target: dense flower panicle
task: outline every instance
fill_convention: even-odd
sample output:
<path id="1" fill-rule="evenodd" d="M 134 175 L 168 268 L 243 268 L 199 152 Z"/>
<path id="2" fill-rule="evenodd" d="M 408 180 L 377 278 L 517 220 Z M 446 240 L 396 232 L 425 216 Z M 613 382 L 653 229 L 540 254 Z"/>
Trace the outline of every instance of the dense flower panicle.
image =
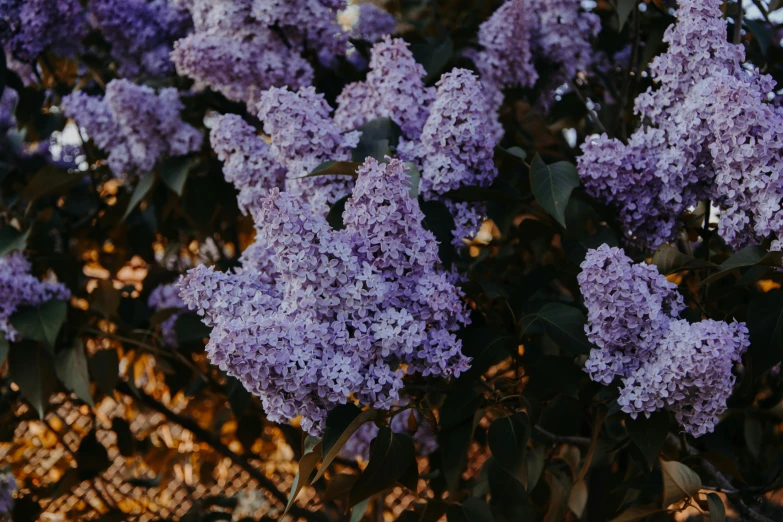
<path id="1" fill-rule="evenodd" d="M 19 307 L 26 306 L 38 306 L 49 300 L 66 300 L 70 298 L 70 291 L 61 283 L 42 281 L 30 274 L 31 265 L 21 252 L 15 251 L 0 258 L 0 330 L 8 341 L 18 341 L 18 333 L 11 324 L 10 319 Z"/>
<path id="2" fill-rule="evenodd" d="M 707 320 L 692 324 L 683 319 L 671 323 L 658 348 L 658 356 L 646 362 L 624 379 L 617 403 L 634 418 L 640 413 L 648 414 L 664 408 L 672 412 L 685 431 L 696 437 L 713 431 L 719 416 L 725 411 L 727 398 L 731 395 L 735 379 L 732 370 L 750 344 L 748 330 L 744 323 Z"/>
<path id="3" fill-rule="evenodd" d="M 250 107 L 257 102 L 261 92 L 273 86 L 289 85 L 293 88 L 309 85 L 313 78 L 313 70 L 309 63 L 296 52 L 288 48 L 277 35 L 263 27 L 252 40 L 238 38 L 233 34 L 198 32 L 176 42 L 171 57 L 179 74 L 196 79 L 196 89 L 210 87 L 230 100 L 244 102 Z"/>
<path id="4" fill-rule="evenodd" d="M 195 30 L 199 33 L 233 35 L 238 38 L 251 39 L 258 31 L 267 28 L 264 24 L 256 21 L 251 17 L 253 0 L 222 0 L 218 2 L 210 0 L 173 0 L 179 7 L 190 12 Z"/>
<path id="5" fill-rule="evenodd" d="M 0 473 L 0 514 L 8 517 L 12 516 L 14 504 L 14 493 L 17 488 L 17 483 L 15 478 L 11 472 L 7 472 L 5 473 Z"/>
<path id="6" fill-rule="evenodd" d="M 210 141 L 213 149 L 223 164 L 223 170 L 226 180 L 234 185 L 239 192 L 238 200 L 239 208 L 246 215 L 268 190 L 274 187 L 283 188 L 285 184 L 285 170 L 276 163 L 271 154 L 270 146 L 256 132 L 254 128 L 243 120 L 239 115 L 228 114 L 217 117 L 210 133 Z"/>
<path id="7" fill-rule="evenodd" d="M 178 338 L 175 326 L 177 321 L 187 307 L 179 295 L 179 287 L 175 284 L 167 284 L 156 287 L 150 294 L 148 300 L 148 305 L 157 312 L 164 310 L 174 310 L 169 317 L 160 323 L 162 338 L 166 345 L 173 347 L 177 347 L 178 343 Z"/>
<path id="8" fill-rule="evenodd" d="M 670 322 L 677 318 L 685 307 L 682 296 L 676 291 L 676 285 L 670 282 L 651 265 L 633 263 L 620 248 L 611 248 L 606 244 L 597 249 L 589 250 L 581 268 L 578 280 L 588 312 L 588 323 L 585 328 L 589 341 L 598 347 L 591 352 L 585 368 L 593 380 L 608 384 L 618 376 L 624 376 L 638 367 L 644 357 L 656 349 Z"/>
<path id="9" fill-rule="evenodd" d="M 359 12 L 357 21 L 351 28 L 351 37 L 362 39 L 372 42 L 380 41 L 384 36 L 394 34 L 397 23 L 394 16 L 375 4 L 367 3 L 358 5 Z"/>
<path id="10" fill-rule="evenodd" d="M 623 383 L 618 400 L 621 409 L 635 417 L 641 412 L 648 416 L 653 412 L 662 409 L 673 412 L 685 431 L 697 436 L 713 431 L 719 415 L 724 411 L 734 383 L 733 368 L 749 345 L 749 333 L 744 323 L 707 320 L 692 324 L 678 317 L 685 307 L 682 297 L 671 283 L 651 265 L 633 263 L 621 249 L 602 246 L 588 252 L 578 279 L 588 313 L 588 323 L 585 328 L 589 340 L 595 345 L 585 365 L 585 370 L 593 381 L 609 384 L 616 378 L 621 378 Z"/>
<path id="11" fill-rule="evenodd" d="M 9 129 L 16 126 L 15 109 L 19 99 L 18 93 L 13 89 L 7 86 L 3 90 L 0 99 L 0 133 L 3 133 Z"/>
<path id="12" fill-rule="evenodd" d="M 33 62 L 43 51 L 48 50 L 60 55 L 69 56 L 76 54 L 80 50 L 82 40 L 88 31 L 87 19 L 79 0 L 0 0 L 0 43 L 7 44 L 13 56 L 24 62 Z"/>
<path id="13" fill-rule="evenodd" d="M 342 130 L 352 130 L 376 118 L 388 117 L 398 124 L 406 137 L 412 139 L 419 137 L 426 121 L 430 106 L 435 97 L 435 89 L 426 87 L 423 82 L 426 72 L 421 64 L 416 61 L 406 42 L 401 39 L 393 39 L 387 36 L 380 42 L 374 45 L 371 52 L 370 69 L 365 80 L 347 85 L 337 99 L 338 106 L 335 112 L 335 120 Z"/>
<path id="14" fill-rule="evenodd" d="M 163 88 L 156 94 L 151 88 L 134 84 L 124 79 L 109 81 L 103 100 L 78 91 L 66 96 L 63 101 L 66 114 L 84 128 L 99 147 L 108 153 L 109 167 L 116 176 L 120 177 L 133 173 L 144 175 L 154 167 L 158 160 L 166 156 L 180 156 L 200 149 L 203 136 L 198 130 L 182 121 L 180 113 L 183 107 L 176 88 Z"/>
<path id="15" fill-rule="evenodd" d="M 351 179 L 345 176 L 321 176 L 303 178 L 324 161 L 335 160 L 350 160 L 352 148 L 357 145 L 361 133 L 356 131 L 342 134 L 330 115 L 331 109 L 322 94 L 317 94 L 314 87 L 305 87 L 296 92 L 285 87 L 270 89 L 263 93 L 258 104 L 259 118 L 264 121 L 264 132 L 271 137 L 271 157 L 287 171 L 286 189 L 299 195 L 318 213 L 325 215 L 332 204 L 350 192 Z"/>
<path id="16" fill-rule="evenodd" d="M 190 18 L 186 12 L 177 8 L 167 0 L 154 0 L 150 3 L 145 0 L 92 0 L 89 5 L 103 34 L 112 47 L 112 54 L 119 64 L 119 71 L 123 76 L 156 75 L 166 74 L 174 71 L 169 57 L 173 41 L 184 36 L 190 27 Z"/>
<path id="17" fill-rule="evenodd" d="M 582 11 L 580 0 L 532 0 L 531 5 L 532 10 L 537 16 L 536 30 L 531 41 L 534 56 L 541 56 L 545 60 L 559 67 L 554 76 L 562 83 L 576 76 L 577 72 L 587 69 L 595 58 L 591 43 L 597 36 L 601 29 L 600 17 L 594 13 Z M 549 78 L 549 83 L 554 84 L 553 80 Z"/>
<path id="18" fill-rule="evenodd" d="M 467 321 L 467 313 L 449 276 L 437 268 L 437 245 L 433 236 L 421 226 L 422 214 L 415 199 L 411 198 L 404 163 L 394 159 L 383 165 L 369 158 L 360 170 L 358 180 L 344 212 L 345 230 L 333 231 L 322 216 L 294 194 L 273 189 L 255 210 L 257 237 L 256 254 L 245 259 L 244 267 L 235 274 L 222 274 L 204 267 L 191 270 L 181 284 L 183 299 L 214 327 L 207 349 L 211 360 L 235 377 L 260 398 L 270 419 L 280 422 L 301 414 L 303 430 L 319 434 L 329 409 L 353 396 L 363 404 L 387 409 L 398 401 L 404 372 L 445 377 L 457 376 L 469 367 L 469 361 L 461 353 L 461 345 L 453 332 Z M 268 272 L 258 274 L 254 267 L 274 262 L 275 282 L 269 282 Z"/>
<path id="19" fill-rule="evenodd" d="M 317 50 L 325 49 L 334 55 L 341 55 L 345 53 L 349 34 L 343 31 L 337 20 L 337 9 L 331 6 L 337 5 L 344 8 L 345 3 L 334 0 L 329 1 L 311 0 L 252 0 L 252 15 L 259 21 L 269 26 L 277 26 L 285 33 L 288 41 L 299 47 Z"/>
<path id="20" fill-rule="evenodd" d="M 394 416 L 391 421 L 389 426 L 394 433 L 411 436 L 418 449 L 418 455 L 429 455 L 438 448 L 437 439 L 429 424 L 424 420 L 418 410 L 406 410 Z M 377 435 L 379 430 L 377 425 L 373 423 L 365 423 L 347 441 L 339 453 L 344 457 L 350 459 L 360 458 L 365 461 L 369 461 L 371 443 Z M 409 419 L 412 414 L 418 427 L 412 434 L 409 425 Z"/>

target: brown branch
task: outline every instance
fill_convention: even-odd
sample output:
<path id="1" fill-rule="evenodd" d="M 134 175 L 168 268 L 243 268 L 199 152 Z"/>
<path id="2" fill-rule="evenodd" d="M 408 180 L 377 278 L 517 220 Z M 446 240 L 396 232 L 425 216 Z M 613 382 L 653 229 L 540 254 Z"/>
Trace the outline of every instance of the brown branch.
<path id="1" fill-rule="evenodd" d="M 116 386 L 116 390 L 123 394 L 137 399 L 144 405 L 153 410 L 164 415 L 168 420 L 177 424 L 191 432 L 197 438 L 209 445 L 246 471 L 249 475 L 257 481 L 262 488 L 269 492 L 276 501 L 285 506 L 288 500 L 286 494 L 277 488 L 273 481 L 267 477 L 251 464 L 245 457 L 234 452 L 208 431 L 203 428 L 193 419 L 174 412 L 151 396 L 139 390 L 135 393 L 126 382 L 122 381 Z M 294 504 L 289 511 L 290 515 L 320 522 L 331 522 L 331 518 L 321 511 L 312 511 Z"/>

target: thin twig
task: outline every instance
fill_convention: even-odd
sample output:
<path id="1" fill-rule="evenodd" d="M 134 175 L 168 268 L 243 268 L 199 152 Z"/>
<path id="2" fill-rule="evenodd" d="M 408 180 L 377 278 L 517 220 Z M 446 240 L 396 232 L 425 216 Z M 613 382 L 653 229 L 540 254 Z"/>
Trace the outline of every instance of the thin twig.
<path id="1" fill-rule="evenodd" d="M 744 10 L 741 0 L 737 1 L 737 14 L 735 20 L 735 25 L 733 39 L 733 43 L 738 45 L 741 41 L 742 35 L 742 27 Z"/>
<path id="2" fill-rule="evenodd" d="M 626 74 L 621 89 L 621 97 L 619 105 L 618 118 L 615 128 L 615 135 L 618 129 L 622 130 L 621 137 L 625 138 L 625 126 L 621 124 L 621 120 L 630 95 L 630 88 L 638 60 L 638 53 L 640 45 L 641 29 L 641 14 L 638 9 L 633 9 L 633 15 L 634 19 L 633 24 L 634 38 L 633 40 L 631 54 L 627 68 Z"/>
<path id="3" fill-rule="evenodd" d="M 599 130 L 605 133 L 606 129 L 595 110 L 591 108 L 587 100 L 581 92 L 578 87 L 573 81 L 574 80 L 569 79 L 568 81 L 571 89 L 577 96 L 584 105 L 588 112 L 590 114 Z"/>

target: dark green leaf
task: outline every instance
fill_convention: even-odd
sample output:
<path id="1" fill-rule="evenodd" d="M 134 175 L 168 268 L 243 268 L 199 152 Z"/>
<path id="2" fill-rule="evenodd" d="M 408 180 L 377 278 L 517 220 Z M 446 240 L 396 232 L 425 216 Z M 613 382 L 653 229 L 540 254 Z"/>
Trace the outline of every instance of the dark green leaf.
<path id="1" fill-rule="evenodd" d="M 663 509 L 674 503 L 690 497 L 695 498 L 702 486 L 701 480 L 699 476 L 687 466 L 677 461 L 667 461 L 661 460 L 660 462 L 663 479 L 663 494 L 661 506 Z"/>
<path id="2" fill-rule="evenodd" d="M 363 411 L 353 404 L 339 405 L 331 410 L 327 416 L 322 448 L 324 455 L 323 462 L 312 482 L 316 482 L 323 475 L 328 467 L 354 432 L 367 422 L 374 420 L 378 414 L 377 410 L 369 409 Z"/>
<path id="3" fill-rule="evenodd" d="M 110 319 L 116 313 L 120 303 L 120 292 L 115 288 L 111 279 L 98 281 L 98 285 L 92 293 L 90 299 L 90 308 Z"/>
<path id="4" fill-rule="evenodd" d="M 58 351 L 55 358 L 55 370 L 58 377 L 68 390 L 72 391 L 79 398 L 91 406 L 95 406 L 90 391 L 90 383 L 87 360 L 84 346 L 81 340 L 77 338 L 70 347 Z"/>
<path id="5" fill-rule="evenodd" d="M 5 337 L 5 335 L 0 333 L 0 365 L 1 367 L 6 360 L 9 352 L 10 347 L 10 343 Z"/>
<path id="6" fill-rule="evenodd" d="M 478 498 L 472 497 L 459 504 L 452 504 L 447 511 L 447 522 L 493 522 L 494 519 L 490 507 L 482 500 Z"/>
<path id="7" fill-rule="evenodd" d="M 446 194 L 449 198 L 459 201 L 492 201 L 514 203 L 524 201 L 524 199 L 512 191 L 507 191 L 490 188 L 475 186 L 463 186 L 458 189 L 451 191 Z"/>
<path id="8" fill-rule="evenodd" d="M 565 212 L 572 190 L 579 186 L 579 177 L 574 165 L 568 162 L 561 161 L 547 166 L 538 154 L 532 160 L 530 172 L 530 178 L 532 191 L 540 205 L 565 228 Z"/>
<path id="9" fill-rule="evenodd" d="M 92 479 L 99 475 L 109 467 L 111 463 L 106 448 L 98 440 L 94 429 L 83 437 L 76 453 L 76 462 L 78 466 L 79 476 L 82 481 Z"/>
<path id="10" fill-rule="evenodd" d="M 40 343 L 25 341 L 13 345 L 9 351 L 8 360 L 11 378 L 18 386 L 22 395 L 38 413 L 39 417 L 43 418 L 45 409 L 48 403 L 49 396 L 56 390 L 57 380 L 51 355 Z"/>
<path id="11" fill-rule="evenodd" d="M 31 229 L 30 227 L 25 232 L 21 232 L 15 228 L 10 226 L 7 226 L 0 228 L 0 258 L 15 250 L 24 251 Z"/>
<path id="12" fill-rule="evenodd" d="M 408 472 L 410 465 L 416 465 L 415 448 L 412 440 L 406 435 L 393 433 L 388 427 L 382 427 L 372 444 L 368 464 L 352 489 L 349 498 L 349 504 L 353 506 L 379 492 L 391 486 L 400 480 Z"/>
<path id="13" fill-rule="evenodd" d="M 140 203 L 152 188 L 155 182 L 155 177 L 153 173 L 148 173 L 145 175 L 140 177 L 132 194 L 125 212 L 122 219 L 125 220 Z"/>
<path id="14" fill-rule="evenodd" d="M 363 164 L 359 162 L 343 161 L 327 161 L 320 164 L 311 172 L 301 178 L 306 178 L 315 176 L 330 175 L 342 175 L 356 177 L 357 175 L 357 169 Z"/>
<path id="15" fill-rule="evenodd" d="M 451 213 L 444 203 L 439 201 L 424 201 L 420 199 L 420 207 L 425 216 L 422 222 L 423 226 L 434 234 L 439 246 L 439 258 L 444 266 L 450 267 L 458 257 L 456 250 L 452 244 L 452 232 L 455 228 L 454 219 Z"/>
<path id="16" fill-rule="evenodd" d="M 467 451 L 474 437 L 475 428 L 483 415 L 482 409 L 474 412 L 472 417 L 457 425 L 449 428 L 442 428 L 437 436 L 441 457 L 440 461 L 441 471 L 449 491 L 453 492 L 457 489 L 461 475 L 467 460 Z"/>
<path id="17" fill-rule="evenodd" d="M 744 17 L 742 21 L 747 28 L 748 28 L 755 38 L 763 55 L 767 54 L 773 36 L 772 31 L 767 25 L 760 21 L 751 19 Z"/>
<path id="18" fill-rule="evenodd" d="M 343 215 L 347 201 L 352 197 L 348 195 L 340 199 L 332 205 L 328 214 L 327 215 L 326 220 L 333 230 L 341 230 L 345 228 L 343 220 Z"/>
<path id="19" fill-rule="evenodd" d="M 406 162 L 406 165 L 409 169 L 407 173 L 410 186 L 409 194 L 412 198 L 416 199 L 418 198 L 419 188 L 421 178 L 421 174 L 418 168 L 415 164 L 410 162 Z"/>
<path id="20" fill-rule="evenodd" d="M 382 117 L 370 121 L 358 128 L 362 133 L 358 145 L 352 152 L 352 160 L 360 164 L 364 163 L 367 157 L 372 157 L 379 161 L 384 161 L 386 155 L 390 155 L 391 151 L 390 147 L 396 147 L 402 134 L 400 127 L 390 118 Z"/>
<path id="21" fill-rule="evenodd" d="M 483 397 L 472 388 L 463 388 L 454 390 L 449 392 L 440 410 L 440 425 L 441 429 L 447 429 L 455 427 L 468 419 L 472 418 L 475 411 L 479 408 L 483 401 Z"/>
<path id="22" fill-rule="evenodd" d="M 53 165 L 48 165 L 40 170 L 36 173 L 22 192 L 22 198 L 29 201 L 33 201 L 40 198 L 51 195 L 64 193 L 74 185 L 84 178 L 84 173 L 69 174 L 58 169 Z"/>
<path id="23" fill-rule="evenodd" d="M 548 333 L 553 340 L 559 344 L 561 348 L 572 354 L 584 354 L 589 352 L 592 346 L 587 339 L 584 330 L 586 319 L 583 313 L 577 308 L 560 303 L 548 303 L 538 311 L 537 316 L 545 325 Z"/>
<path id="24" fill-rule="evenodd" d="M 175 325 L 175 331 L 177 335 L 178 342 L 182 344 L 202 341 L 210 336 L 211 328 L 205 325 L 197 315 L 186 313 L 177 318 Z"/>
<path id="25" fill-rule="evenodd" d="M 297 474 L 295 475 L 284 514 L 288 512 L 302 488 L 307 487 L 310 483 L 310 477 L 315 469 L 317 464 L 321 457 L 321 444 L 316 444 L 313 449 L 302 456 L 299 462 L 299 468 Z"/>
<path id="26" fill-rule="evenodd" d="M 668 431 L 668 415 L 663 412 L 655 412 L 649 419 L 642 415 L 638 416 L 637 419 L 628 418 L 625 422 L 627 428 L 632 442 L 639 450 L 644 457 L 648 465 L 648 469 L 652 469 L 664 444 Z"/>
<path id="27" fill-rule="evenodd" d="M 661 274 L 667 275 L 684 269 L 709 268 L 717 267 L 718 265 L 683 254 L 676 248 L 668 244 L 664 243 L 655 252 L 652 259 L 652 264 L 656 266 Z"/>
<path id="28" fill-rule="evenodd" d="M 43 342 L 53 351 L 54 345 L 58 334 L 67 314 L 67 305 L 64 301 L 50 300 L 37 307 L 21 307 L 11 316 L 11 323 L 21 336 L 27 339 Z"/>
<path id="29" fill-rule="evenodd" d="M 196 162 L 193 157 L 179 156 L 177 157 L 169 158 L 161 163 L 159 167 L 159 171 L 161 179 L 168 187 L 178 195 L 181 196 L 190 170 L 195 166 Z"/>
<path id="30" fill-rule="evenodd" d="M 618 18 L 618 30 L 622 30 L 630 14 L 636 7 L 638 0 L 617 0 L 617 6 L 616 11 Z"/>
<path id="31" fill-rule="evenodd" d="M 440 73 L 450 60 L 453 53 L 454 45 L 452 39 L 447 37 L 442 42 L 430 37 L 426 43 L 412 44 L 411 49 L 417 62 L 421 64 L 427 73 L 425 78 L 425 82 L 429 82 L 438 77 Z"/>
<path id="32" fill-rule="evenodd" d="M 707 493 L 707 499 L 709 514 L 709 518 L 710 522 L 726 522 L 726 513 L 724 504 L 719 495 L 715 493 Z"/>
<path id="33" fill-rule="evenodd" d="M 527 488 L 527 476 L 525 463 L 526 447 L 531 431 L 530 421 L 525 413 L 517 413 L 510 416 L 499 418 L 493 421 L 488 430 L 488 441 L 489 447 L 498 464 L 511 476 L 517 480 Z"/>
<path id="34" fill-rule="evenodd" d="M 523 149 L 517 146 L 514 146 L 507 149 L 504 149 L 504 151 L 513 156 L 519 159 L 524 161 L 527 157 L 527 152 Z"/>
<path id="35" fill-rule="evenodd" d="M 116 349 L 102 349 L 97 352 L 90 358 L 89 363 L 90 373 L 98 388 L 105 394 L 111 396 L 119 379 L 119 359 Z"/>
<path id="36" fill-rule="evenodd" d="M 763 426 L 761 420 L 753 416 L 746 416 L 744 426 L 744 434 L 746 445 L 748 449 L 755 459 L 759 459 L 761 454 L 763 437 Z"/>
<path id="37" fill-rule="evenodd" d="M 780 267 L 783 259 L 783 252 L 768 252 L 763 248 L 759 246 L 750 246 L 741 250 L 725 261 L 717 268 L 717 272 L 704 279 L 699 285 L 702 286 L 716 281 L 730 274 L 734 269 L 745 268 L 753 266 L 771 266 Z"/>
<path id="38" fill-rule="evenodd" d="M 755 376 L 759 376 L 774 365 L 783 359 L 783 289 L 758 295 L 751 301 L 748 308 L 747 321 L 751 341 L 750 352 L 753 358 L 753 371 Z"/>
<path id="39" fill-rule="evenodd" d="M 116 433 L 117 447 L 121 455 L 125 457 L 132 457 L 136 449 L 136 440 L 132 433 L 129 422 L 121 417 L 114 417 L 112 420 L 112 431 Z"/>
<path id="40" fill-rule="evenodd" d="M 662 509 L 655 505 L 651 505 L 631 506 L 609 522 L 636 522 L 645 519 L 650 516 L 663 511 Z"/>
<path id="41" fill-rule="evenodd" d="M 322 496 L 324 502 L 330 502 L 335 500 L 346 501 L 351 489 L 358 479 L 360 475 L 343 473 L 339 473 L 331 478 Z"/>
<path id="42" fill-rule="evenodd" d="M 365 513 L 370 500 L 369 498 L 368 498 L 361 502 L 360 502 L 351 509 L 351 514 L 349 522 L 360 522 L 362 519 Z"/>

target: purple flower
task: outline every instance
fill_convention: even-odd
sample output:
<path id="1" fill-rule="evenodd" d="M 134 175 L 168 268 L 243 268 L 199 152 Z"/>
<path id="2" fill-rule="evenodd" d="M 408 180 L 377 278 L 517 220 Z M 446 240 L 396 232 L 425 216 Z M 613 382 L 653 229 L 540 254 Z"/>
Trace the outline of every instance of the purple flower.
<path id="1" fill-rule="evenodd" d="M 384 36 L 394 34 L 397 23 L 394 16 L 378 6 L 371 3 L 365 3 L 357 6 L 359 11 L 357 20 L 351 29 L 351 37 L 362 39 L 372 42 L 377 42 L 383 39 Z"/>
<path id="2" fill-rule="evenodd" d="M 11 472 L 0 473 L 0 514 L 9 517 L 9 521 L 13 512 L 14 500 L 13 495 L 17 488 L 17 483 L 15 478 Z"/>
<path id="3" fill-rule="evenodd" d="M 178 345 L 178 339 L 175 327 L 177 321 L 187 307 L 179 295 L 179 289 L 176 284 L 167 284 L 156 287 L 150 294 L 148 300 L 148 305 L 157 312 L 164 310 L 173 310 L 170 316 L 160 323 L 160 326 L 163 340 L 166 345 L 176 348 Z"/>
<path id="4" fill-rule="evenodd" d="M 11 128 L 16 127 L 15 109 L 19 99 L 18 93 L 13 89 L 7 86 L 6 86 L 2 92 L 2 96 L 0 96 L 0 133 L 4 133 Z"/>
<path id="5" fill-rule="evenodd" d="M 12 55 L 23 62 L 33 62 L 43 52 L 48 50 L 62 56 L 72 56 L 80 50 L 82 41 L 88 30 L 84 10 L 78 0 L 0 0 L 0 43 L 8 45 Z"/>

